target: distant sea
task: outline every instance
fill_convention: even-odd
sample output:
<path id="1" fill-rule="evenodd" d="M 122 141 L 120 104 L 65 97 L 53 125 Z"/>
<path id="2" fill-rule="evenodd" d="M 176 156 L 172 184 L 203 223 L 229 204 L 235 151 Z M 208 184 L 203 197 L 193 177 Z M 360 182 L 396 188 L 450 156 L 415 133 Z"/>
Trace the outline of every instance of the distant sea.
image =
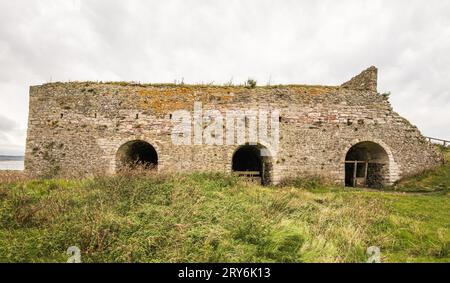
<path id="1" fill-rule="evenodd" d="M 0 170 L 24 170 L 24 157 L 22 156 L 8 156 L 0 155 Z"/>

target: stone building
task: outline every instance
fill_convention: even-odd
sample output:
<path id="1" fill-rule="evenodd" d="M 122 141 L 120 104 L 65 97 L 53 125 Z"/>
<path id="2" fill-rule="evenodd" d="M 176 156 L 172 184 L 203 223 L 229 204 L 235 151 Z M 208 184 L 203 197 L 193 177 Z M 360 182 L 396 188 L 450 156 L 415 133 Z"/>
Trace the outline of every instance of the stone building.
<path id="1" fill-rule="evenodd" d="M 149 169 L 164 173 L 201 171 L 224 172 L 236 171 L 262 179 L 262 183 L 277 183 L 286 178 L 321 176 L 342 184 L 353 186 L 363 185 L 375 187 L 392 183 L 399 179 L 438 165 L 443 159 L 413 125 L 393 111 L 386 95 L 377 93 L 377 68 L 371 67 L 341 86 L 317 86 L 297 85 L 259 86 L 247 85 L 239 86 L 187 85 L 75 82 L 65 83 L 52 83 L 31 87 L 25 169 L 31 174 L 39 176 L 53 174 L 72 174 L 89 175 L 97 173 L 113 174 L 119 170 L 123 164 L 136 161 L 149 165 Z M 174 127 L 173 114 L 180 110 L 194 111 L 194 102 L 201 103 L 203 113 L 212 110 L 223 114 L 230 110 L 246 110 L 251 109 L 273 111 L 278 110 L 280 115 L 277 121 L 272 118 L 270 127 L 279 126 L 279 144 L 276 152 L 263 142 L 210 144 L 199 142 L 175 144 L 173 140 Z M 249 130 L 248 117 L 244 117 L 244 130 Z M 203 130 L 209 126 L 202 118 L 199 123 Z M 196 127 L 194 119 L 188 121 L 189 126 Z M 195 140 L 192 132 L 186 141 Z"/>

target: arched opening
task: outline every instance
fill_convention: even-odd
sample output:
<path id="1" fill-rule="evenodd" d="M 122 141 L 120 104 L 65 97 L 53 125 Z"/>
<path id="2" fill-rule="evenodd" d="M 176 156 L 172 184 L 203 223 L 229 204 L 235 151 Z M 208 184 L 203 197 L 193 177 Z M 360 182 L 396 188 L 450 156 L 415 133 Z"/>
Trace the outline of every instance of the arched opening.
<path id="1" fill-rule="evenodd" d="M 388 181 L 389 165 L 389 158 L 387 153 L 382 146 L 373 142 L 366 141 L 357 144 L 350 148 L 346 155 L 345 170 L 345 185 L 351 187 L 359 187 L 380 188 Z"/>
<path id="2" fill-rule="evenodd" d="M 264 185 L 269 183 L 270 179 L 271 165 L 269 157 L 262 154 L 263 147 L 259 145 L 248 145 L 248 144 L 238 148 L 233 155 L 232 162 L 232 171 L 238 175 L 238 176 L 246 178 Z"/>
<path id="3" fill-rule="evenodd" d="M 120 170 L 126 167 L 131 168 L 138 166 L 142 166 L 147 169 L 156 169 L 158 164 L 158 156 L 156 151 L 154 147 L 150 144 L 144 141 L 138 140 L 132 141 L 126 143 L 119 148 L 116 158 L 117 162 L 117 170 Z"/>

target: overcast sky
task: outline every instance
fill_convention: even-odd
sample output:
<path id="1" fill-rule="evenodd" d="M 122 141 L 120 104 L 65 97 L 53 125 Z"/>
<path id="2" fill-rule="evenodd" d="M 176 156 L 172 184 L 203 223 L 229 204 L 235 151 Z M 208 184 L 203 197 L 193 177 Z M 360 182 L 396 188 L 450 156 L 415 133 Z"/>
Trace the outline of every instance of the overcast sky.
<path id="1" fill-rule="evenodd" d="M 80 0 L 0 0 L 0 154 L 23 154 L 25 141 L 28 110 L 28 86 L 49 82 L 74 80 L 164 82 L 184 79 L 186 83 L 214 82 L 218 84 L 230 81 L 241 83 L 251 76 L 261 85 L 295 83 L 339 85 L 373 64 L 379 68 L 379 92 L 390 91 L 394 109 L 413 123 L 426 135 L 450 139 L 450 0 L 406 1 L 311 1 L 216 0 L 146 1 Z"/>

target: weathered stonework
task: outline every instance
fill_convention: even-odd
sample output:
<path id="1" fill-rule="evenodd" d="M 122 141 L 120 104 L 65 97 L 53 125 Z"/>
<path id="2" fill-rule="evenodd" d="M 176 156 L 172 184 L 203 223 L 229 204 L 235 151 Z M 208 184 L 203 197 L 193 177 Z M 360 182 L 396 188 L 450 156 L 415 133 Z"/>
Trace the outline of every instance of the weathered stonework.
<path id="1" fill-rule="evenodd" d="M 123 83 L 101 83 L 83 82 L 46 84 L 30 87 L 30 106 L 25 168 L 30 174 L 37 175 L 77 173 L 84 175 L 96 173 L 114 173 L 117 168 L 117 154 L 120 147 L 130 141 L 141 140 L 150 143 L 158 153 L 158 172 L 181 172 L 204 171 L 231 172 L 233 155 L 240 145 L 173 145 L 171 138 L 172 128 L 171 113 L 177 109 L 193 110 L 194 101 L 202 101 L 204 110 L 215 109 L 225 112 L 230 109 L 277 109 L 281 110 L 280 129 L 280 148 L 277 155 L 270 157 L 270 182 L 276 183 L 285 178 L 317 175 L 326 177 L 340 183 L 344 183 L 346 154 L 351 147 L 361 142 L 372 142 L 381 146 L 386 154 L 387 165 L 385 183 L 391 183 L 403 177 L 414 174 L 442 163 L 442 158 L 425 139 L 417 128 L 393 111 L 387 99 L 376 91 L 377 69 L 373 66 L 342 86 L 305 86 L 301 85 L 273 86 L 249 88 L 242 86 L 143 85 Z"/>

